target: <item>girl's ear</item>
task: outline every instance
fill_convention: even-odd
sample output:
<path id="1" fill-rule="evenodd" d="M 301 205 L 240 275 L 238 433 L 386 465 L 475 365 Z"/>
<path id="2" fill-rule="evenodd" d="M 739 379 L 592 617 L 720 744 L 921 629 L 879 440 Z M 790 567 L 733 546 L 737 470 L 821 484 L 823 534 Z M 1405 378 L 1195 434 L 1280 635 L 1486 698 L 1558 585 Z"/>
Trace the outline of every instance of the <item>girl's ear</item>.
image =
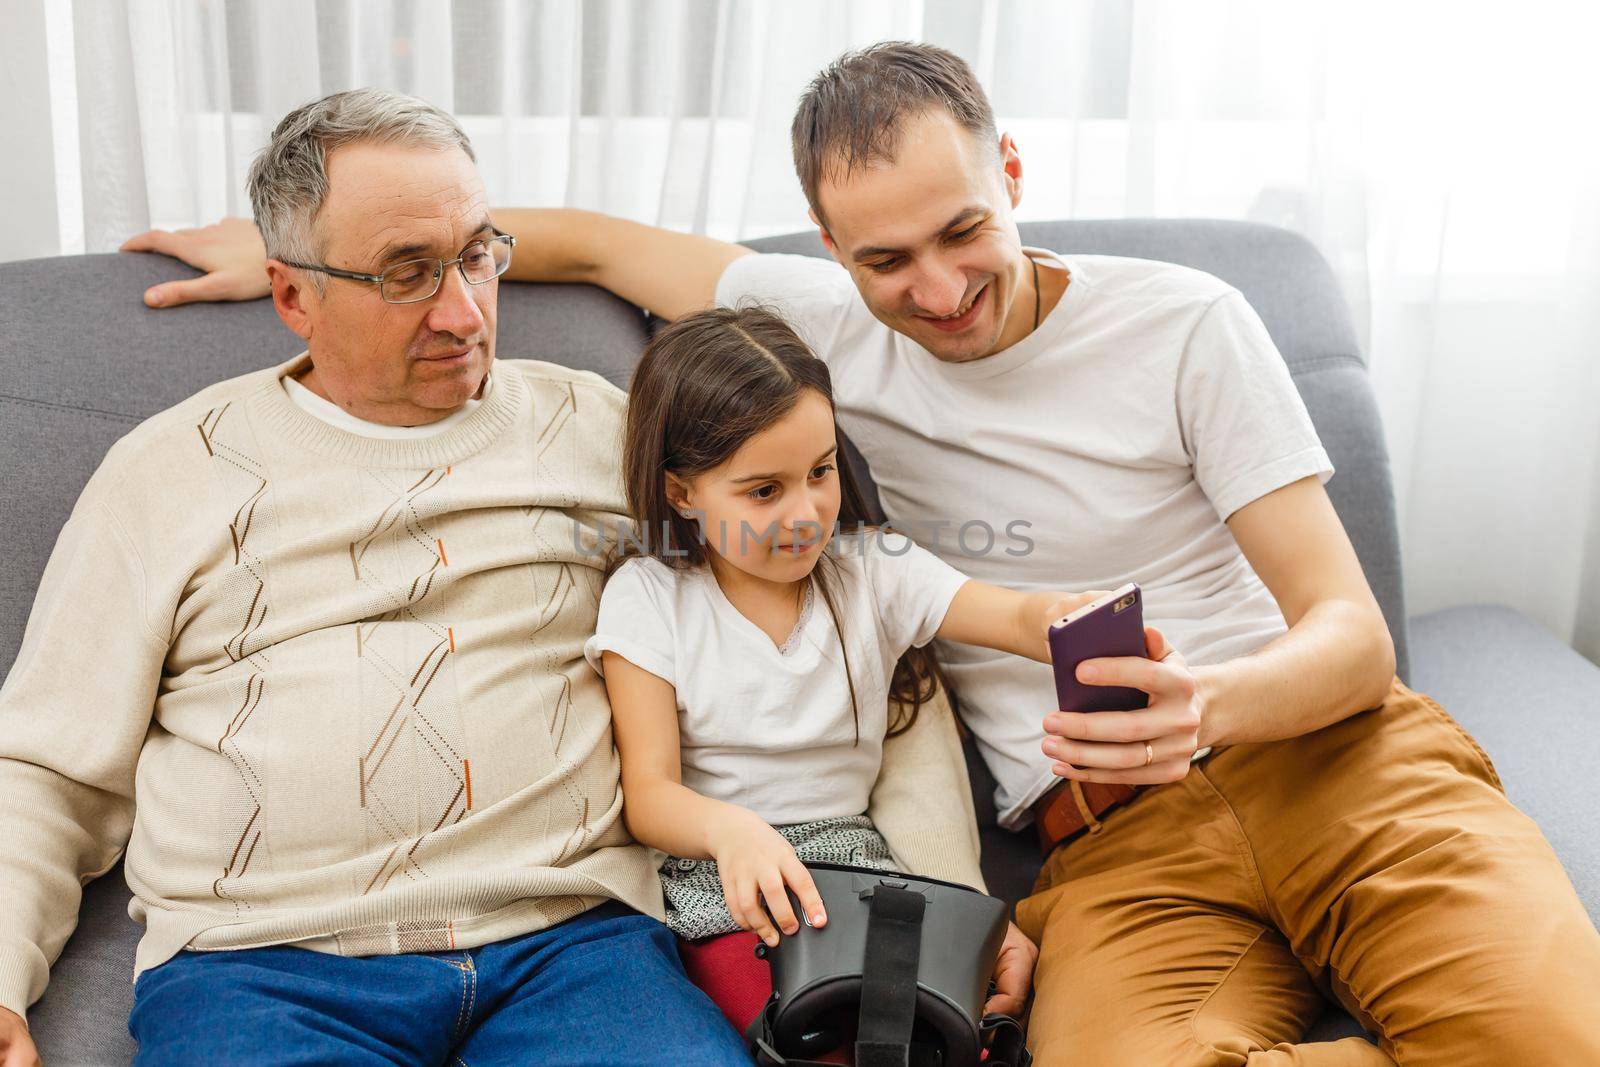
<path id="1" fill-rule="evenodd" d="M 681 513 L 692 508 L 691 491 L 689 485 L 675 475 L 668 472 L 665 476 L 665 494 L 669 503 L 674 510 Z"/>

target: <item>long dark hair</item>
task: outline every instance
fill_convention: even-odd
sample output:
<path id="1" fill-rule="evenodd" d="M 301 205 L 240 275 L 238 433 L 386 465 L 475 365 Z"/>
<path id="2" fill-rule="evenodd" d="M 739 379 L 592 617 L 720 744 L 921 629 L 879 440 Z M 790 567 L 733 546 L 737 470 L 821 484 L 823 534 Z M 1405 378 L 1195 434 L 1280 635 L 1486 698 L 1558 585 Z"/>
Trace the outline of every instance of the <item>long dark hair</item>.
<path id="1" fill-rule="evenodd" d="M 709 551 L 699 526 L 672 506 L 665 483 L 668 473 L 686 480 L 725 463 L 745 442 L 793 410 L 808 389 L 834 406 L 830 372 L 775 309 L 747 306 L 696 311 L 663 328 L 645 349 L 631 383 L 624 443 L 623 471 L 628 505 L 642 537 L 626 544 L 616 562 L 639 553 L 680 568 L 709 565 Z M 905 732 L 941 686 L 950 692 L 931 647 L 907 649 L 895 666 L 888 696 L 901 712 L 890 724 L 889 737 Z M 838 582 L 837 561 L 824 551 L 815 570 L 817 586 L 839 632 L 859 742 L 859 707 L 837 604 Z M 871 530 L 863 495 L 842 452 L 836 464 L 841 489 L 840 532 Z"/>

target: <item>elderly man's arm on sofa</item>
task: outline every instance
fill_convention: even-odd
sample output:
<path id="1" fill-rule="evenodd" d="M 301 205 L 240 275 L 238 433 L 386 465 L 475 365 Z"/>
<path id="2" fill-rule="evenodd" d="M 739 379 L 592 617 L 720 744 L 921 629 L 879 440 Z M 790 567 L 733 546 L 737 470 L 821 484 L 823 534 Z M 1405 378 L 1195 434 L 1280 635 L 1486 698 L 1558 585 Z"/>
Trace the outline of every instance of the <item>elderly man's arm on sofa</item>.
<path id="1" fill-rule="evenodd" d="M 742 246 L 699 235 L 678 232 L 589 211 L 562 208 L 544 209 L 512 208 L 493 211 L 495 225 L 518 239 L 507 277 L 511 280 L 597 284 L 661 317 L 671 320 L 714 303 L 717 281 L 730 261 L 753 252 Z M 155 308 L 195 302 L 247 300 L 267 296 L 266 253 L 258 230 L 248 219 L 226 218 L 210 226 L 172 231 L 153 230 L 130 237 L 120 250 L 158 252 L 181 260 L 204 272 L 201 277 L 164 283 L 147 289 L 144 302 Z"/>
<path id="2" fill-rule="evenodd" d="M 76 925 L 83 884 L 113 866 L 127 843 L 133 820 L 134 769 L 149 728 L 166 646 L 146 622 L 143 570 L 116 518 L 86 495 L 64 527 L 42 577 L 21 649 L 0 691 L 0 963 L 0 1006 L 21 1015 L 44 992 L 49 970 Z"/>

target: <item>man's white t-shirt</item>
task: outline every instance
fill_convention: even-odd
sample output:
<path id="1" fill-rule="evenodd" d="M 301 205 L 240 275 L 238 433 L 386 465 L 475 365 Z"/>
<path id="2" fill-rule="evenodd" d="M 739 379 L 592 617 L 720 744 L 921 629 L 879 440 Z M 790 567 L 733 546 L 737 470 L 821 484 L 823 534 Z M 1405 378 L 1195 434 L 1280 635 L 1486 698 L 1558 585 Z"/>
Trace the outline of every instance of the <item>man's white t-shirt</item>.
<path id="1" fill-rule="evenodd" d="M 896 533 L 844 533 L 828 548 L 839 627 L 820 593 L 815 594 L 784 649 L 729 602 L 708 567 L 674 568 L 654 558 L 637 557 L 624 563 L 605 583 L 595 632 L 584 649 L 595 670 L 603 670 L 601 654 L 607 650 L 674 685 L 678 707 L 682 783 L 699 794 L 745 807 L 776 827 L 864 813 L 880 770 L 888 720 L 888 693 L 894 667 L 902 653 L 932 640 L 965 576 Z M 856 700 L 853 708 L 839 628 L 843 627 Z"/>
<path id="2" fill-rule="evenodd" d="M 1030 248 L 1028 255 L 1060 262 L 1071 274 L 1065 293 L 1036 331 L 1006 350 L 968 363 L 946 363 L 872 317 L 845 270 L 833 261 L 798 255 L 756 254 L 733 260 L 719 280 L 716 297 L 723 306 L 757 301 L 781 309 L 830 369 L 840 424 L 868 461 L 885 512 L 893 526 L 971 577 L 1023 590 L 1112 589 L 1132 579 L 1143 587 L 1146 618 L 1195 666 L 1249 654 L 1287 629 L 1278 606 L 1240 551 L 1224 521 L 1238 508 L 1297 479 L 1333 471 L 1283 361 L 1258 317 L 1237 289 L 1204 272 L 1161 262 L 1109 256 L 1061 256 Z M 996 798 L 1002 826 L 1025 825 L 1031 804 L 1056 781 L 1040 748 L 1043 716 L 1056 705 L 1050 666 L 992 650 L 940 642 L 937 648 L 963 703 L 964 716 L 998 785 Z"/>

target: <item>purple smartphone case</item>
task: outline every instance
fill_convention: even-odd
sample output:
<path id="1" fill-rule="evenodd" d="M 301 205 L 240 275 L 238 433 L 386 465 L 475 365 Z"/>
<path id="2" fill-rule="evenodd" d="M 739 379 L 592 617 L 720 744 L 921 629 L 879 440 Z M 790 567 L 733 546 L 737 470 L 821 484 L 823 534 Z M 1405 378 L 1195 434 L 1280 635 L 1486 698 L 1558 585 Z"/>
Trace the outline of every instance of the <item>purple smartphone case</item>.
<path id="1" fill-rule="evenodd" d="M 1064 625 L 1051 626 L 1048 637 L 1052 657 L 1059 710 L 1075 712 L 1142 709 L 1148 705 L 1148 693 L 1129 687 L 1090 685 L 1079 682 L 1076 677 L 1077 666 L 1085 660 L 1108 657 L 1147 656 L 1142 616 L 1142 594 L 1136 585 L 1131 593 L 1113 598 L 1087 614 Z M 1130 595 L 1133 601 L 1119 611 L 1116 606 Z"/>

